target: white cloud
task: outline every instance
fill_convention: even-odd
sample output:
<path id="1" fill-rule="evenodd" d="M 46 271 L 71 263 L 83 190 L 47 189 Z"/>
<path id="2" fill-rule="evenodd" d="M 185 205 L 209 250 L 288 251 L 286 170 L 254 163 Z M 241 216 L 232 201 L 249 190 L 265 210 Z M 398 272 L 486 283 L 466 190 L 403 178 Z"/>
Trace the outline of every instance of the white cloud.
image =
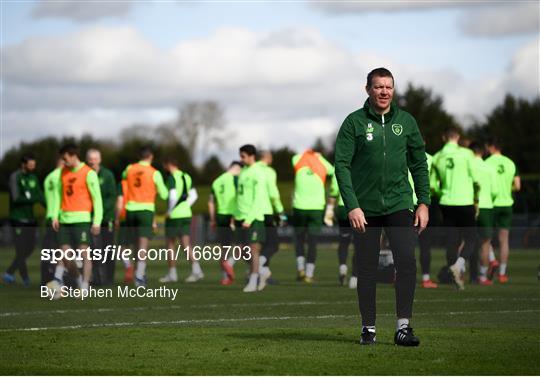
<path id="1" fill-rule="evenodd" d="M 488 8 L 471 9 L 471 10 L 462 14 L 459 23 L 460 28 L 464 33 L 472 36 L 487 37 L 493 37 L 516 34 L 537 33 L 540 31 L 540 2 L 510 4 L 506 5 L 494 5 Z"/>
<path id="2" fill-rule="evenodd" d="M 67 19 L 79 22 L 85 22 L 94 21 L 98 19 L 109 17 L 123 17 L 127 15 L 135 3 L 128 0 L 118 1 L 92 1 L 88 0 L 64 1 L 57 1 L 41 0 L 32 10 L 31 14 L 33 18 L 39 19 L 42 18 L 54 18 Z"/>
<path id="3" fill-rule="evenodd" d="M 458 26 L 464 34 L 477 37 L 495 37 L 518 34 L 538 33 L 540 29 L 540 3 L 536 1 L 489 1 L 475 2 L 453 1 L 384 1 L 374 2 L 370 1 L 364 2 L 360 1 L 356 2 L 332 1 L 328 2 L 313 2 L 312 6 L 322 11 L 330 14 L 343 15 L 354 13 L 393 12 L 405 12 L 434 11 L 444 9 L 453 9 L 461 11 L 458 20 Z"/>
<path id="4" fill-rule="evenodd" d="M 298 28 L 266 33 L 237 28 L 219 29 L 207 37 L 181 41 L 171 49 L 159 49 L 133 29 L 94 27 L 66 36 L 35 38 L 3 49 L 4 69 L 4 130 L 2 137 L 5 147 L 26 138 L 33 138 L 46 134 L 81 134 L 89 131 L 98 136 L 116 136 L 120 128 L 136 122 L 153 123 L 170 120 L 175 116 L 175 108 L 186 100 L 215 100 L 225 106 L 229 129 L 235 134 L 230 140 L 230 151 L 234 154 L 236 145 L 250 141 L 265 147 L 287 145 L 299 150 L 311 145 L 317 137 L 326 137 L 334 132 L 347 114 L 362 105 L 366 96 L 363 89 L 366 72 L 375 67 L 385 65 L 393 71 L 398 87 L 404 88 L 407 82 L 424 85 L 443 96 L 447 110 L 464 118 L 471 113 L 478 117 L 492 109 L 502 98 L 506 91 L 530 97 L 538 93 L 538 39 L 532 42 L 516 53 L 507 72 L 497 76 L 483 76 L 469 81 L 449 66 L 433 68 L 419 65 L 404 65 L 392 57 L 366 52 L 353 52 L 327 39 L 311 28 Z"/>

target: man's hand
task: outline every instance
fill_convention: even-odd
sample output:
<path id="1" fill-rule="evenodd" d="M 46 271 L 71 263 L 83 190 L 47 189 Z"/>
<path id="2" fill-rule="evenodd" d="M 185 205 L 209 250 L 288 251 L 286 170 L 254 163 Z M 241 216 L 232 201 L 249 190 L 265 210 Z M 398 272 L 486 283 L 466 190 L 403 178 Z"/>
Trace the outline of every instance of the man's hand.
<path id="1" fill-rule="evenodd" d="M 251 223 L 249 223 L 245 221 L 242 223 L 242 228 L 247 229 L 251 226 Z"/>
<path id="2" fill-rule="evenodd" d="M 326 208 L 323 221 L 325 224 L 326 225 L 330 227 L 333 226 L 334 210 L 334 205 L 332 204 L 328 204 L 326 207 Z"/>
<path id="3" fill-rule="evenodd" d="M 428 223 L 429 219 L 429 214 L 428 207 L 424 204 L 420 204 L 417 209 L 415 215 L 415 217 L 414 226 L 419 228 L 417 230 L 419 234 L 425 229 Z"/>
<path id="4" fill-rule="evenodd" d="M 58 232 L 59 228 L 59 221 L 57 219 L 53 219 L 51 224 L 54 231 Z"/>
<path id="5" fill-rule="evenodd" d="M 152 229 L 154 234 L 156 234 L 158 229 L 157 223 L 154 217 L 152 224 Z"/>
<path id="6" fill-rule="evenodd" d="M 92 235 L 96 236 L 100 234 L 101 228 L 101 226 L 97 224 L 93 224 L 91 228 L 91 231 Z"/>
<path id="7" fill-rule="evenodd" d="M 363 233 L 365 232 L 365 226 L 368 224 L 365 218 L 363 211 L 359 208 L 355 208 L 348 213 L 348 218 L 352 227 L 357 231 Z"/>

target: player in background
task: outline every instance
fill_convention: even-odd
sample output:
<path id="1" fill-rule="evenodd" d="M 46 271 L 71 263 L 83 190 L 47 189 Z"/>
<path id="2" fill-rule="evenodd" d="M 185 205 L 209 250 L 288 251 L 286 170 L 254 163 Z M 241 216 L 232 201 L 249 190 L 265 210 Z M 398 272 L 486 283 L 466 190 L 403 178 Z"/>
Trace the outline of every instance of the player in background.
<path id="1" fill-rule="evenodd" d="M 352 230 L 341 194 L 340 193 L 336 177 L 335 174 L 332 178 L 330 190 L 330 197 L 334 199 L 337 202 L 336 217 L 338 221 L 339 229 L 338 257 L 339 269 L 339 278 L 340 285 L 344 286 L 348 268 L 347 267 L 348 248 L 352 241 Z M 352 263 L 352 272 L 349 281 L 349 289 L 357 289 L 357 275 L 355 269 L 356 252 L 353 252 Z M 326 208 L 330 207 L 333 203 L 330 203 Z M 325 217 L 325 221 L 327 221 L 326 216 Z"/>
<path id="2" fill-rule="evenodd" d="M 465 263 L 474 251 L 476 242 L 475 217 L 475 183 L 477 179 L 474 174 L 474 156 L 471 150 L 458 145 L 460 137 L 460 131 L 454 127 L 448 127 L 443 134 L 444 147 L 434 155 L 432 165 L 432 174 L 436 175 L 435 180 L 439 182 L 440 206 L 443 217 L 443 225 L 447 234 L 447 246 L 446 257 L 449 268 L 459 289 L 464 289 L 463 273 L 465 272 Z M 458 251 L 462 239 L 464 243 L 460 256 Z"/>
<path id="3" fill-rule="evenodd" d="M 476 142 L 470 143 L 470 148 L 473 152 L 475 156 L 473 169 L 474 168 L 479 187 L 478 200 L 478 207 L 476 221 L 480 245 L 480 275 L 478 280 L 480 285 L 492 285 L 492 281 L 487 276 L 489 261 L 488 257 L 491 247 L 491 241 L 493 234 L 493 203 L 498 195 L 498 185 L 496 172 L 493 167 L 483 160 L 485 149 L 484 145 Z"/>
<path id="4" fill-rule="evenodd" d="M 252 145 L 248 144 L 242 146 L 239 150 L 240 158 L 244 165 L 241 171 L 238 179 L 237 202 L 237 210 L 235 214 L 235 226 L 238 233 L 237 241 L 244 246 L 249 246 L 251 251 L 251 269 L 248 283 L 243 290 L 245 292 L 256 292 L 258 289 L 259 267 L 259 258 L 261 246 L 265 241 L 264 212 L 263 203 L 269 197 L 266 188 L 266 180 L 264 172 L 260 165 L 256 163 L 256 148 Z"/>
<path id="5" fill-rule="evenodd" d="M 58 232 L 59 243 L 64 251 L 69 248 L 78 249 L 84 249 L 89 246 L 90 238 L 90 233 L 95 236 L 100 233 L 103 214 L 103 207 L 98 175 L 88 165 L 80 161 L 78 148 L 71 143 L 61 148 L 60 153 L 64 163 L 60 178 L 60 183 L 57 193 L 56 206 L 54 211 L 52 224 L 54 229 Z M 92 261 L 88 252 L 83 252 L 83 271 L 82 280 L 79 275 L 79 287 L 83 290 L 88 290 L 92 273 Z M 71 263 L 65 259 L 57 264 L 52 286 L 57 289 L 63 285 L 63 277 L 66 266 L 73 272 L 75 263 L 71 262 L 72 266 L 67 265 Z"/>
<path id="6" fill-rule="evenodd" d="M 94 248 L 104 249 L 108 245 L 114 246 L 115 234 L 115 229 L 114 225 L 115 217 L 115 209 L 117 196 L 116 187 L 116 181 L 112 171 L 101 165 L 102 160 L 100 151 L 93 148 L 87 151 L 86 156 L 86 162 L 97 174 L 99 182 L 103 206 L 103 216 L 100 234 L 92 237 L 92 244 Z M 103 261 L 93 261 L 93 276 L 92 283 L 98 285 L 111 285 L 114 281 L 115 263 L 116 261 L 110 257 L 104 264 Z"/>
<path id="7" fill-rule="evenodd" d="M 279 240 L 275 215 L 279 215 L 279 222 L 282 226 L 287 220 L 287 216 L 285 215 L 283 206 L 281 202 L 279 190 L 277 184 L 277 173 L 271 166 L 273 159 L 272 155 L 270 151 L 262 151 L 260 159 L 257 163 L 261 168 L 264 173 L 266 180 L 266 190 L 268 194 L 268 199 L 263 201 L 264 209 L 264 220 L 266 239 L 262 246 L 261 254 L 259 260 L 259 269 L 260 273 L 259 286 L 259 290 L 263 290 L 272 274 L 270 268 L 270 261 L 273 256 L 279 249 Z"/>
<path id="8" fill-rule="evenodd" d="M 21 276 L 24 285 L 29 287 L 30 283 L 26 262 L 26 259 L 32 254 L 36 241 L 37 222 L 35 217 L 33 208 L 35 203 L 44 203 L 43 195 L 38 178 L 34 173 L 36 166 L 36 158 L 31 154 L 24 154 L 20 161 L 20 168 L 11 174 L 9 178 L 9 217 L 14 236 L 15 252 L 15 257 L 3 276 L 4 282 L 9 284 L 15 282 L 14 272 L 18 270 Z"/>
<path id="9" fill-rule="evenodd" d="M 163 163 L 164 168 L 169 174 L 166 184 L 169 191 L 168 200 L 168 208 L 165 223 L 165 232 L 167 247 L 170 251 L 168 257 L 169 272 L 165 276 L 159 279 L 160 283 L 174 282 L 178 282 L 177 271 L 177 262 L 175 255 L 177 248 L 177 239 L 180 239 L 181 246 L 187 253 L 188 259 L 191 263 L 191 273 L 184 281 L 189 283 L 198 281 L 205 277 L 198 261 L 194 259 L 191 248 L 191 233 L 190 229 L 192 220 L 192 206 L 198 198 L 197 192 L 193 185 L 191 176 L 187 173 L 179 169 L 177 160 L 172 157 L 167 157 Z"/>
<path id="10" fill-rule="evenodd" d="M 319 153 L 309 149 L 303 153 L 294 155 L 292 159 L 292 163 L 295 173 L 293 205 L 293 223 L 295 231 L 295 241 L 297 272 L 297 280 L 312 284 L 314 275 L 316 258 L 317 241 L 323 222 L 326 200 L 326 178 L 334 175 L 334 167 Z M 307 241 L 307 264 L 305 253 L 305 245 Z"/>
<path id="11" fill-rule="evenodd" d="M 434 222 L 437 216 L 434 212 L 433 202 L 429 209 L 429 217 L 430 221 L 424 231 L 420 233 L 418 238 L 420 253 L 420 263 L 422 275 L 422 287 L 428 289 L 438 288 L 438 284 L 432 281 L 430 276 L 431 258 L 431 237 L 433 228 L 430 223 Z M 408 176 L 410 185 L 413 192 L 413 203 L 416 209 L 418 205 L 418 199 L 414 187 L 414 182 L 411 174 L 409 170 Z M 426 160 L 429 173 L 432 169 L 432 162 L 433 158 L 430 154 L 426 153 Z M 431 181 L 436 178 L 430 175 L 430 188 L 434 191 L 433 187 L 437 184 Z"/>
<path id="12" fill-rule="evenodd" d="M 64 165 L 63 159 L 59 157 L 56 164 L 56 168 L 47 175 L 44 181 L 43 188 L 46 206 L 45 223 L 45 231 L 42 243 L 42 249 L 56 249 L 59 247 L 58 240 L 58 234 L 52 227 L 53 214 L 56 207 L 57 193 L 60 183 L 61 172 Z M 41 285 L 45 285 L 54 278 L 55 265 L 45 260 L 41 260 Z"/>
<path id="13" fill-rule="evenodd" d="M 126 223 L 126 205 L 128 200 L 128 196 L 127 180 L 122 180 L 118 183 L 115 216 L 115 227 L 117 230 L 117 246 L 122 246 L 129 245 L 130 241 L 129 230 Z M 129 257 L 122 260 L 124 267 L 124 275 L 123 284 L 129 284 L 133 283 L 134 277 L 134 267 Z"/>
<path id="14" fill-rule="evenodd" d="M 233 242 L 233 226 L 234 221 L 233 216 L 236 210 L 236 199 L 238 183 L 238 177 L 242 168 L 242 164 L 237 161 L 233 161 L 227 170 L 214 180 L 211 186 L 211 191 L 208 202 L 208 207 L 210 218 L 210 224 L 212 229 L 217 232 L 217 241 L 222 246 L 232 246 Z M 228 260 L 224 258 L 227 256 L 223 254 L 220 264 L 223 271 L 223 276 L 220 282 L 221 285 L 230 285 L 234 282 L 235 276 L 233 268 L 234 263 L 234 259 L 231 254 Z"/>
<path id="15" fill-rule="evenodd" d="M 146 286 L 146 252 L 149 242 L 153 235 L 156 194 L 163 200 L 167 200 L 168 196 L 168 190 L 164 183 L 161 173 L 151 165 L 154 158 L 151 148 L 147 147 L 143 147 L 140 151 L 140 161 L 136 163 L 128 165 L 122 175 L 122 179 L 127 181 L 126 223 L 129 230 L 131 240 L 136 246 L 135 251 L 140 258 L 137 262 L 135 273 L 135 286 Z"/>
<path id="16" fill-rule="evenodd" d="M 509 235 L 512 219 L 512 207 L 514 202 L 512 195 L 513 191 L 520 191 L 521 187 L 521 180 L 514 163 L 511 159 L 501 153 L 501 146 L 499 140 L 492 139 L 487 142 L 487 148 L 490 155 L 485 161 L 497 170 L 498 194 L 494 202 L 494 226 L 498 231 L 498 237 L 500 248 L 499 282 L 504 284 L 508 282 L 507 267 L 509 255 Z M 498 264 L 493 254 L 492 259 L 492 267 Z"/>

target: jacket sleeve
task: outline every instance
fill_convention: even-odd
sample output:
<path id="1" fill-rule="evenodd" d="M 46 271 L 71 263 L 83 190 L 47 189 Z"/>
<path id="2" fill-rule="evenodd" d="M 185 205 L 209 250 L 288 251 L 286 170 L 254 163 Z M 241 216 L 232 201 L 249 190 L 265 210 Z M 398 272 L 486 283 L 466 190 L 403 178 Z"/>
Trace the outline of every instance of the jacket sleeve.
<path id="1" fill-rule="evenodd" d="M 425 145 L 416 122 L 411 115 L 411 124 L 413 129 L 407 139 L 407 161 L 409 170 L 411 173 L 414 183 L 414 190 L 418 199 L 418 204 L 430 205 L 430 188 L 429 175 L 425 150 Z"/>
<path id="2" fill-rule="evenodd" d="M 351 166 L 356 148 L 356 143 L 354 127 L 349 117 L 347 117 L 343 123 L 337 135 L 335 147 L 335 172 L 340 192 L 342 196 L 347 212 L 360 207 L 353 187 L 352 180 Z"/>
<path id="3" fill-rule="evenodd" d="M 268 171 L 268 180 L 267 180 L 269 196 L 274 208 L 277 213 L 283 213 L 283 206 L 281 202 L 279 190 L 277 184 L 277 174 L 273 168 L 269 168 Z"/>

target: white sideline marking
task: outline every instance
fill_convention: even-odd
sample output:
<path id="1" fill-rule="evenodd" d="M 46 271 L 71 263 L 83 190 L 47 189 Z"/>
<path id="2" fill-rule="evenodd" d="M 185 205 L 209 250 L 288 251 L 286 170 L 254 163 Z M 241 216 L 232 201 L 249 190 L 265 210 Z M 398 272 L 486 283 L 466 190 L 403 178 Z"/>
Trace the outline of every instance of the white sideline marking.
<path id="1" fill-rule="evenodd" d="M 101 313 L 103 312 L 126 311 L 164 310 L 177 309 L 184 309 L 188 308 L 197 309 L 228 307 L 253 307 L 262 306 L 266 307 L 279 306 L 295 306 L 318 305 L 329 305 L 352 304 L 356 304 L 358 300 L 348 300 L 346 301 L 300 301 L 296 302 L 292 301 L 286 302 L 262 303 L 241 303 L 223 304 L 179 305 L 157 306 L 124 307 L 110 308 L 69 309 L 46 310 L 38 311 L 4 312 L 0 312 L 0 317 L 10 317 L 26 315 L 44 315 L 93 312 Z M 431 303 L 454 302 L 458 303 L 465 302 L 476 302 L 517 301 L 540 301 L 540 298 L 504 298 L 499 297 L 495 298 L 482 298 L 450 299 L 440 299 L 414 300 L 415 304 L 422 303 Z M 376 303 L 394 303 L 394 300 L 381 300 Z"/>
<path id="2" fill-rule="evenodd" d="M 354 315 L 329 315 L 307 316 L 282 316 L 260 317 L 234 318 L 202 319 L 193 319 L 170 321 L 154 321 L 132 322 L 100 323 L 77 325 L 42 327 L 14 328 L 10 329 L 6 328 L 0 330 L 0 332 L 13 332 L 36 331 L 59 330 L 85 329 L 94 328 L 121 327 L 164 325 L 182 325 L 210 323 L 242 322 L 255 321 L 271 321 L 276 320 L 280 321 L 291 320 L 327 319 L 344 318 L 358 318 L 358 314 Z M 528 313 L 535 313 L 540 312 L 540 309 L 534 309 L 532 310 L 511 310 L 489 311 L 459 311 L 432 313 L 426 312 L 413 314 L 416 316 L 450 316 L 476 314 L 505 314 Z M 396 314 L 384 313 L 377 316 L 393 316 Z"/>

